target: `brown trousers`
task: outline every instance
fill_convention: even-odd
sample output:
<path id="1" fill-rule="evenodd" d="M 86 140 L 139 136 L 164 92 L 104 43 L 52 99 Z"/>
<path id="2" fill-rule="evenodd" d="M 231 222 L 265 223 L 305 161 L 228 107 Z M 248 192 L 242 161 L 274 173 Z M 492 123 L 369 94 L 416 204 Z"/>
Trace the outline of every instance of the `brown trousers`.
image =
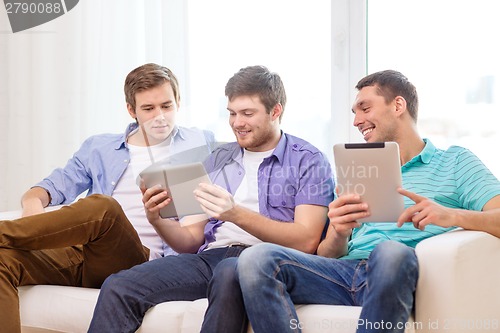
<path id="1" fill-rule="evenodd" d="M 92 195 L 71 205 L 54 211 L 10 221 L 0 221 L 0 333 L 20 333 L 19 300 L 17 286 L 44 284 L 98 288 L 109 275 L 147 261 L 149 257 L 149 250 L 142 245 L 137 233 L 126 217 L 120 205 L 112 197 L 101 195 Z"/>

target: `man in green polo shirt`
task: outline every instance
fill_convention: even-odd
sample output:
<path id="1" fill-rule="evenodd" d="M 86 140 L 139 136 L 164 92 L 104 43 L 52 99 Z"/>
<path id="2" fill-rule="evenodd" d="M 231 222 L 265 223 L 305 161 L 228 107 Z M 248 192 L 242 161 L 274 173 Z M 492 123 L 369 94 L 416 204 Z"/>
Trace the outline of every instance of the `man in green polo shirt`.
<path id="1" fill-rule="evenodd" d="M 388 70 L 369 75 L 357 83 L 358 94 L 353 105 L 354 125 L 362 134 L 366 142 L 381 142 L 394 141 L 399 144 L 404 189 L 398 191 L 405 196 L 406 208 L 397 221 L 385 223 L 358 223 L 358 219 L 370 217 L 370 207 L 357 195 L 341 195 L 330 204 L 328 215 L 330 222 L 326 237 L 320 244 L 316 256 L 272 244 L 260 244 L 247 249 L 240 257 L 237 264 L 231 258 L 219 264 L 210 283 L 209 304 L 201 332 L 235 332 L 244 331 L 247 315 L 254 332 L 299 332 L 301 328 L 294 305 L 312 303 L 363 306 L 356 332 L 374 332 L 373 325 L 358 325 L 362 323 L 376 323 L 377 332 L 403 332 L 413 306 L 418 273 L 418 265 L 414 247 L 422 240 L 448 231 L 456 227 L 487 232 L 500 238 L 500 183 L 474 154 L 464 148 L 454 146 L 446 150 L 437 149 L 428 139 L 422 139 L 417 130 L 418 97 L 415 87 L 399 72 Z"/>

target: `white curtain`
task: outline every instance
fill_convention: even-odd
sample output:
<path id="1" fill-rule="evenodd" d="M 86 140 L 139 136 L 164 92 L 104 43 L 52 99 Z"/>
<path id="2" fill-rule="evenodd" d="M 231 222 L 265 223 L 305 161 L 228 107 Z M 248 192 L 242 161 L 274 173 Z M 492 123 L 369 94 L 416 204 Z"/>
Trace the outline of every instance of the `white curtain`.
<path id="1" fill-rule="evenodd" d="M 54 168 L 64 166 L 67 160 L 87 137 L 93 134 L 109 132 L 122 133 L 131 119 L 126 110 L 123 89 L 124 79 L 130 70 L 149 61 L 164 64 L 178 74 L 181 82 L 186 85 L 182 77 L 185 73 L 183 36 L 173 27 L 183 25 L 185 6 L 182 0 L 147 0 L 81 0 L 75 8 L 57 19 L 26 31 L 12 34 L 5 10 L 0 10 L 0 210 L 20 209 L 20 197 L 29 187 L 50 173 Z"/>
<path id="2" fill-rule="evenodd" d="M 288 103 L 282 129 L 310 141 L 330 156 L 332 143 L 351 140 L 352 123 L 350 110 L 356 81 L 365 74 L 365 12 L 366 0 L 327 0 L 308 2 L 301 0 L 266 0 L 214 1 L 209 4 L 204 0 L 80 0 L 77 6 L 66 14 L 52 21 L 24 32 L 12 34 L 5 11 L 0 10 L 0 113 L 0 211 L 18 209 L 22 193 L 57 167 L 61 167 L 86 138 L 94 134 L 109 132 L 120 133 L 131 120 L 126 110 L 123 89 L 124 77 L 134 68 L 147 62 L 160 63 L 172 69 L 179 79 L 181 88 L 181 111 L 178 119 L 181 125 L 207 127 L 215 132 L 219 140 L 232 140 L 232 134 L 227 125 L 226 102 L 223 91 L 226 80 L 241 67 L 261 63 L 280 73 L 287 87 Z"/>

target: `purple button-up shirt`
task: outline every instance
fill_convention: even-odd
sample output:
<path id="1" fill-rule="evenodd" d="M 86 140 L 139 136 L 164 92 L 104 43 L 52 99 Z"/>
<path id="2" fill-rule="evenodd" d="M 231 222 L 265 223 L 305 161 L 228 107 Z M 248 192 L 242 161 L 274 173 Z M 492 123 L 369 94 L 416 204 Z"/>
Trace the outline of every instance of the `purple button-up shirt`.
<path id="1" fill-rule="evenodd" d="M 264 159 L 258 170 L 258 183 L 259 213 L 273 220 L 284 222 L 294 223 L 295 207 L 304 204 L 327 206 L 333 200 L 334 186 L 333 176 L 331 167 L 325 155 L 312 145 L 306 141 L 288 134 L 283 133 L 272 155 Z M 205 167 L 214 183 L 226 189 L 234 195 L 245 174 L 243 163 L 243 150 L 237 143 L 233 142 L 220 147 L 209 156 L 205 163 Z M 224 222 L 212 218 L 205 227 L 205 243 L 199 251 L 204 250 L 209 243 L 215 241 L 215 230 Z"/>

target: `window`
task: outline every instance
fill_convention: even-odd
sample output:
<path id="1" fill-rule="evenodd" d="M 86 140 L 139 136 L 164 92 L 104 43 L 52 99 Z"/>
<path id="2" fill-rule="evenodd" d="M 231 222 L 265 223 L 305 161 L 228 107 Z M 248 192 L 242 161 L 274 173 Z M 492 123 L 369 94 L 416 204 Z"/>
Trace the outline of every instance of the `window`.
<path id="1" fill-rule="evenodd" d="M 463 1 L 443 0 L 437 1 L 425 0 L 378 0 L 368 2 L 368 56 L 368 73 L 386 69 L 394 69 L 402 72 L 415 84 L 419 93 L 420 104 L 419 111 L 419 127 L 421 135 L 429 138 L 441 149 L 453 144 L 465 147 L 477 154 L 496 176 L 500 178 L 500 155 L 496 153 L 500 135 L 498 128 L 500 118 L 500 50 L 497 46 L 495 32 L 500 31 L 500 21 L 496 18 L 500 8 L 500 3 L 496 0 Z"/>
<path id="2" fill-rule="evenodd" d="M 282 122 L 282 130 L 307 140 L 325 152 L 331 150 L 329 135 L 331 131 L 331 9 L 331 0 L 316 0 L 312 2 L 300 0 L 277 0 L 273 1 L 261 0 L 246 1 L 220 0 L 213 2 L 202 0 L 187 0 L 186 12 L 187 65 L 189 69 L 187 76 L 188 101 L 182 107 L 190 125 L 212 129 L 219 140 L 234 141 L 234 137 L 227 123 L 228 119 L 227 102 L 224 93 L 225 84 L 230 77 L 241 68 L 251 65 L 264 65 L 281 76 L 287 92 L 287 103 Z"/>

